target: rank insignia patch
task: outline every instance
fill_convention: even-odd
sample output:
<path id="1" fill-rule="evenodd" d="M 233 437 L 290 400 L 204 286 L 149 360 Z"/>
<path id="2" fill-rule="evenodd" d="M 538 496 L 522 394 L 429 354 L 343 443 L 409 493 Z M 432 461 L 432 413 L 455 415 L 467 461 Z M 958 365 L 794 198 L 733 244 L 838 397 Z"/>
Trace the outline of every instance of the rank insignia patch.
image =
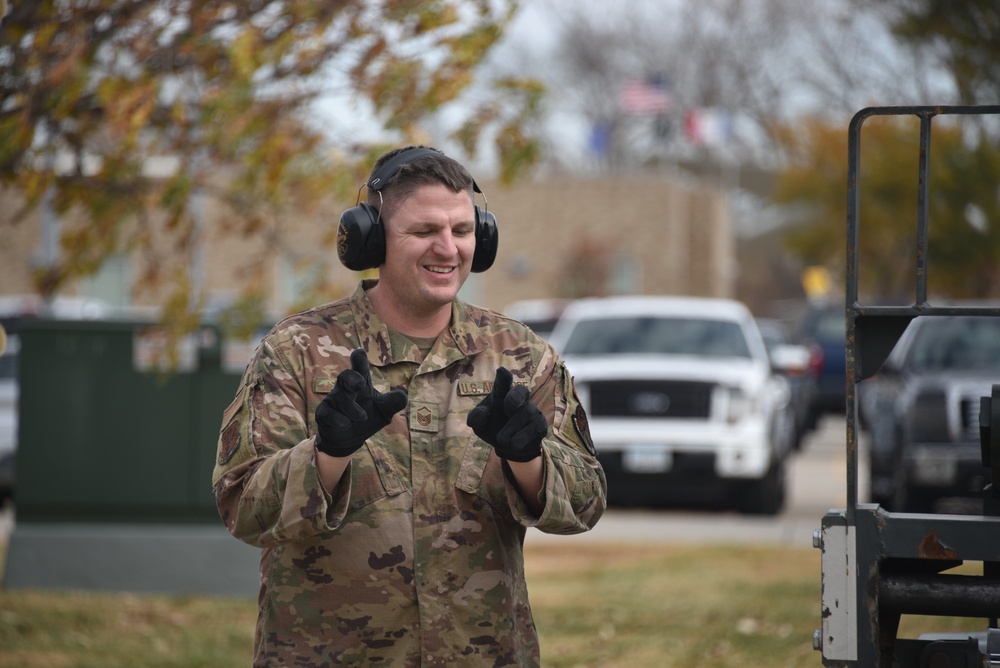
<path id="1" fill-rule="evenodd" d="M 435 433 L 439 430 L 438 419 L 438 406 L 436 403 L 418 402 L 412 402 L 410 409 L 410 429 L 416 431 Z"/>

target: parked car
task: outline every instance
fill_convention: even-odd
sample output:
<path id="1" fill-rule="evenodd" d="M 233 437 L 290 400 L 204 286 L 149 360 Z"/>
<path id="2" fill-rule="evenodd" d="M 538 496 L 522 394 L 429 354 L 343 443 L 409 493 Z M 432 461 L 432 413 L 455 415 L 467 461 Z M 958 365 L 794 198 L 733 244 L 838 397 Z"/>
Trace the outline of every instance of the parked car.
<path id="1" fill-rule="evenodd" d="M 789 402 L 794 422 L 792 438 L 792 450 L 799 450 L 804 437 L 815 428 L 816 423 L 811 414 L 816 385 L 811 364 L 815 360 L 806 346 L 791 343 L 788 329 L 781 321 L 758 317 L 757 322 L 763 338 L 774 370 L 785 378 L 789 384 L 790 398 Z"/>
<path id="2" fill-rule="evenodd" d="M 931 510 L 938 499 L 945 497 L 980 497 L 989 471 L 982 465 L 979 426 L 980 397 L 991 395 L 992 384 L 1000 383 L 1000 318 L 981 316 L 927 316 L 913 319 L 877 374 L 859 384 L 859 407 L 870 430 L 869 464 L 871 500 L 890 510 L 901 512 L 918 512 Z"/>
<path id="3" fill-rule="evenodd" d="M 826 304 L 818 304 L 809 306 L 798 323 L 794 340 L 809 349 L 811 358 L 809 364 L 814 386 L 811 396 L 807 423 L 810 429 L 814 429 L 820 417 L 826 414 L 844 415 L 846 407 L 846 313 L 843 307 Z"/>
<path id="4" fill-rule="evenodd" d="M 622 505 L 691 502 L 734 507 L 752 514 L 776 514 L 782 509 L 785 498 L 786 457 L 790 449 L 792 417 L 788 405 L 788 383 L 773 372 L 761 334 L 752 315 L 741 302 L 719 299 L 676 297 L 616 297 L 579 300 L 567 306 L 550 340 L 564 358 L 588 415 L 591 433 L 608 480 L 610 503 Z"/>
<path id="5" fill-rule="evenodd" d="M 564 299 L 540 299 L 515 300 L 503 309 L 504 314 L 521 322 L 529 327 L 539 336 L 546 339 L 550 336 L 561 315 L 569 301 Z"/>

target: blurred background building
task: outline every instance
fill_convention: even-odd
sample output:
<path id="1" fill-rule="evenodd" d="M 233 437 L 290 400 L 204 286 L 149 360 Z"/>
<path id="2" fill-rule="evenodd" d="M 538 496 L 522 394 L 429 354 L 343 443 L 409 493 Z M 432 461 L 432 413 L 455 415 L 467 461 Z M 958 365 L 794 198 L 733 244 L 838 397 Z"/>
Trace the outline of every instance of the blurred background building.
<path id="1" fill-rule="evenodd" d="M 490 272 L 472 276 L 463 295 L 471 302 L 497 309 L 517 300 L 540 298 L 550 299 L 619 294 L 679 294 L 732 297 L 740 292 L 737 282 L 737 244 L 726 195 L 721 189 L 690 179 L 645 174 L 640 177 L 544 177 L 505 186 L 495 182 L 481 181 L 490 208 L 499 218 L 500 243 L 497 260 Z M 354 204 L 328 205 L 317 215 L 292 219 L 282 232 L 282 251 L 267 256 L 260 266 L 249 241 L 220 227 L 211 200 L 204 205 L 201 235 L 205 243 L 198 257 L 197 275 L 209 307 L 226 305 L 247 280 L 247 272 L 262 272 L 268 300 L 266 311 L 273 318 L 293 310 L 304 287 L 320 280 L 334 293 L 348 294 L 361 276 L 341 266 L 332 248 L 322 242 L 335 230 L 341 210 Z M 155 313 L 164 295 L 153 292 L 136 292 L 132 281 L 145 271 L 143 254 L 118 254 L 108 259 L 95 274 L 78 281 L 67 292 L 105 302 L 113 308 L 134 313 Z M 0 296 L 33 294 L 33 273 L 43 261 L 51 213 L 42 208 L 19 223 L 0 250 Z M 162 252 L 169 256 L 170 246 L 166 242 Z M 177 262 L 186 261 L 179 248 Z"/>

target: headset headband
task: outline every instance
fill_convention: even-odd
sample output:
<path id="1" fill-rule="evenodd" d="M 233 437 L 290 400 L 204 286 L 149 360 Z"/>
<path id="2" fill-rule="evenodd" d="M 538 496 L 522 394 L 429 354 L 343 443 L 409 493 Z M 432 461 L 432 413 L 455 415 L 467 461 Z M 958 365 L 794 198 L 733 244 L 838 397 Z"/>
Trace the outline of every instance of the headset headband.
<path id="1" fill-rule="evenodd" d="M 403 165 L 411 163 L 418 159 L 427 155 L 442 155 L 441 153 L 433 149 L 418 147 L 402 151 L 387 162 L 371 177 L 367 184 L 368 189 L 378 191 L 396 174 Z"/>
<path id="2" fill-rule="evenodd" d="M 402 151 L 387 162 L 370 178 L 366 185 L 368 189 L 380 191 L 402 166 L 409 164 L 427 155 L 444 155 L 438 151 L 434 149 L 416 147 Z M 472 185 L 473 191 L 480 194 L 484 194 L 473 178 Z"/>

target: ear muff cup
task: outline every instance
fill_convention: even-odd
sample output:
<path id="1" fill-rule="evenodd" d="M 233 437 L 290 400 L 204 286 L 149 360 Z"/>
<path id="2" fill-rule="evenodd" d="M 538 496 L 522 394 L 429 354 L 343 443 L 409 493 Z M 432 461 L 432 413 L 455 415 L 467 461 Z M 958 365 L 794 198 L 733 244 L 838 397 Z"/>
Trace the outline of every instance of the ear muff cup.
<path id="1" fill-rule="evenodd" d="M 491 267 L 495 260 L 498 248 L 498 230 L 496 218 L 492 212 L 482 210 L 475 205 L 476 229 L 475 233 L 476 245 L 471 268 L 472 272 L 480 273 L 485 271 Z"/>
<path id="2" fill-rule="evenodd" d="M 339 224 L 337 238 L 337 250 L 339 259 L 345 267 L 354 271 L 360 271 L 377 267 L 385 262 L 385 244 L 384 229 L 379 220 L 379 211 L 367 203 L 363 202 L 343 212 Z"/>

